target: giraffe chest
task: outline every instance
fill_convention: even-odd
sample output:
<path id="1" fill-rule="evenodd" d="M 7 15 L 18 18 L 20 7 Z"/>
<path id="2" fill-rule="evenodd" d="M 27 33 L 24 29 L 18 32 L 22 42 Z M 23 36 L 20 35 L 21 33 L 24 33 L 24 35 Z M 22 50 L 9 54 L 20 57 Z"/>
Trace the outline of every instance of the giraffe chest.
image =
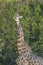
<path id="1" fill-rule="evenodd" d="M 31 52 L 30 52 L 28 48 L 25 48 L 23 45 L 23 47 L 20 51 L 22 50 L 21 56 L 18 57 L 17 64 L 20 65 L 43 65 L 43 61 L 42 58 L 39 57 L 35 55 Z M 21 47 L 20 46 L 20 48 L 21 48 Z"/>
<path id="2" fill-rule="evenodd" d="M 26 54 L 25 55 L 27 54 L 28 56 L 28 54 L 31 50 L 31 49 L 27 47 L 27 45 L 22 41 L 20 41 L 16 44 L 18 44 L 18 50 L 19 54 L 24 54 L 22 55 Z"/>

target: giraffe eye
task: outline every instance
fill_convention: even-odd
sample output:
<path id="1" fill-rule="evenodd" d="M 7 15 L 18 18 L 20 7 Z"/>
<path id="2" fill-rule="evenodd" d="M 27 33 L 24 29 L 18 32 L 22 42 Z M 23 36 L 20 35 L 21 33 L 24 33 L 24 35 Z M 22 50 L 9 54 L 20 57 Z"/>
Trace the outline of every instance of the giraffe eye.
<path id="1" fill-rule="evenodd" d="M 22 42 L 20 41 L 19 39 L 18 43 Z"/>

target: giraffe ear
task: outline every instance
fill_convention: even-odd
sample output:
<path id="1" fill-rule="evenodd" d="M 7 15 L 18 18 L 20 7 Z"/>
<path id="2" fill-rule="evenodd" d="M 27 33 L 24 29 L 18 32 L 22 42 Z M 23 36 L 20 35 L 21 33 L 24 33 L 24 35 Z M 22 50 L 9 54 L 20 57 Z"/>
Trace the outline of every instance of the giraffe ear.
<path id="1" fill-rule="evenodd" d="M 18 17 L 21 18 L 23 18 L 23 16 Z"/>

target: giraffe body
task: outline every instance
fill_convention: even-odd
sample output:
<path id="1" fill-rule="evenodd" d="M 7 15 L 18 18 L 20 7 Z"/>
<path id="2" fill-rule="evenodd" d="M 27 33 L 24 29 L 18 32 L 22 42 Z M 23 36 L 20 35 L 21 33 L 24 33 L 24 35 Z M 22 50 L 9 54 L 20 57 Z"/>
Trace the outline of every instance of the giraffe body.
<path id="1" fill-rule="evenodd" d="M 19 55 L 17 59 L 16 60 L 17 64 L 20 65 L 43 65 L 43 59 L 40 57 L 36 55 L 31 52 L 29 54 L 29 50 L 26 54 L 26 52 L 23 54 Z"/>
<path id="2" fill-rule="evenodd" d="M 14 19 L 16 21 L 17 25 L 18 35 L 17 44 L 19 55 L 17 59 L 16 58 L 17 65 L 43 65 L 43 59 L 40 57 L 34 54 L 33 53 L 30 47 L 24 40 L 24 36 L 21 24 L 19 18 L 22 18 L 22 16 L 18 16 L 20 15 L 16 13 Z"/>

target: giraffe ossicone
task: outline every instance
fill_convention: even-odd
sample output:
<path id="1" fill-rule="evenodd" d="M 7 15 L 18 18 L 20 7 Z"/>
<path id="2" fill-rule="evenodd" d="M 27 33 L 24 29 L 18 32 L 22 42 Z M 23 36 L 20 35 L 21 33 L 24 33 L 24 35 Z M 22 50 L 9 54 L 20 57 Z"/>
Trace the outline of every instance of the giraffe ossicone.
<path id="1" fill-rule="evenodd" d="M 26 43 L 24 39 L 24 35 L 22 27 L 20 22 L 20 18 L 21 18 L 23 17 L 18 15 L 20 14 L 16 13 L 15 12 L 15 16 L 12 18 L 16 21 L 17 25 L 18 35 L 17 44 L 19 55 L 16 60 L 17 64 L 18 65 L 43 65 L 43 58 L 42 58 L 38 56 L 33 53 L 30 46 Z"/>

